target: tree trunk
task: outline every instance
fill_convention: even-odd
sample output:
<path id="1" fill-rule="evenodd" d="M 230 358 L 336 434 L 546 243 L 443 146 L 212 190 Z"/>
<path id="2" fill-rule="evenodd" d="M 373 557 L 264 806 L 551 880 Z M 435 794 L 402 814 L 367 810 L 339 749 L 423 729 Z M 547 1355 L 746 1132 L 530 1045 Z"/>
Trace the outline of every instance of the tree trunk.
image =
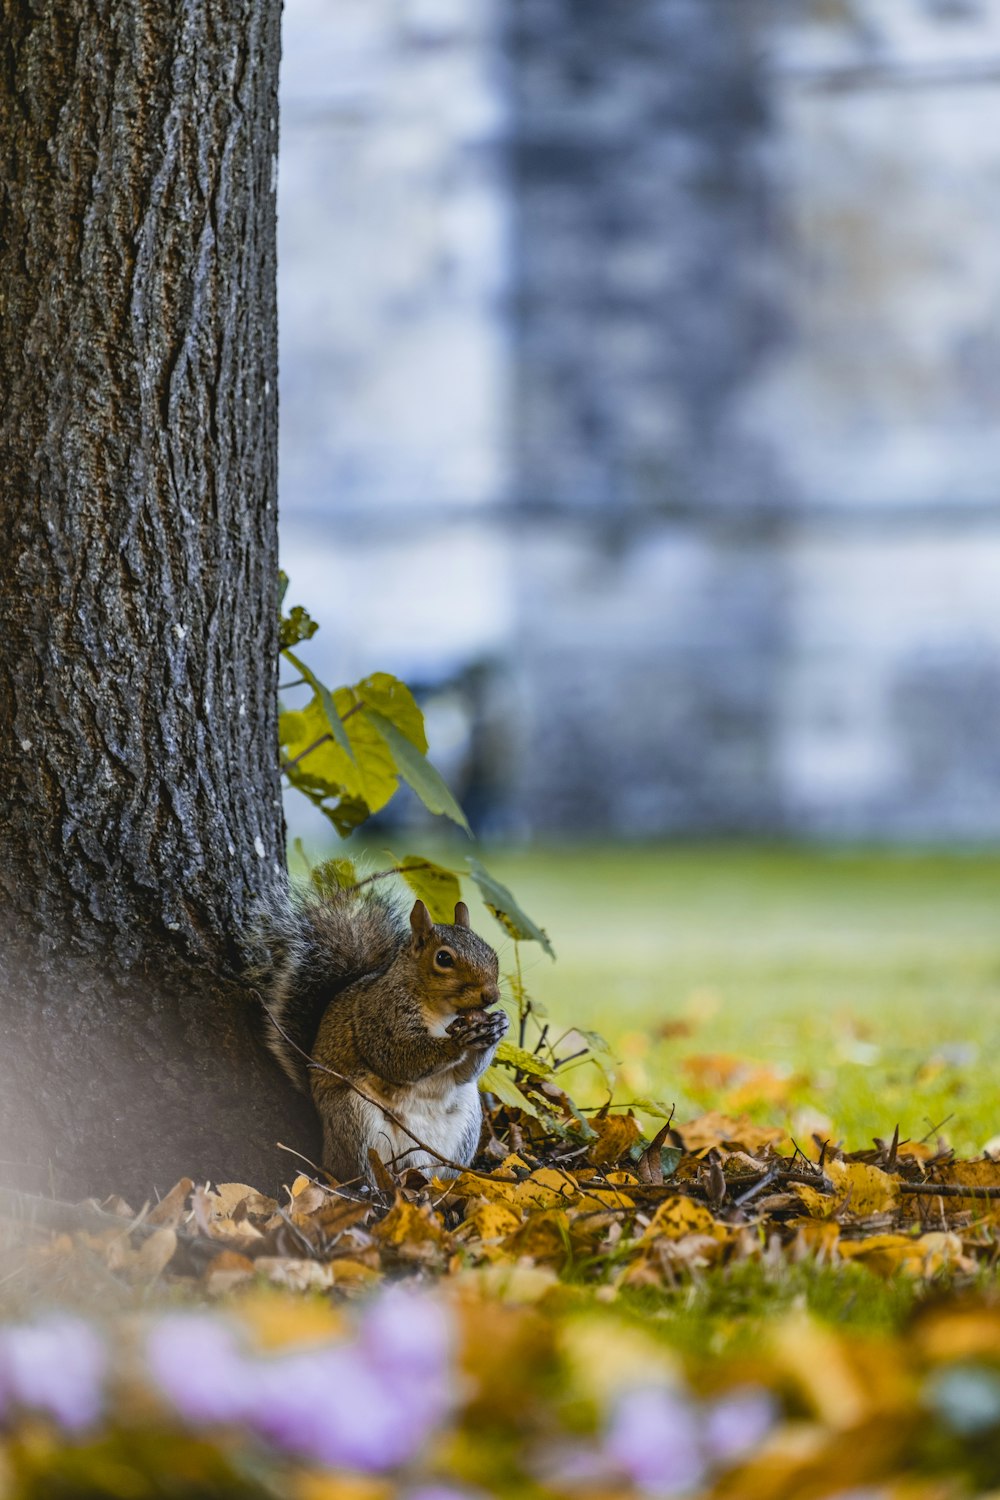
<path id="1" fill-rule="evenodd" d="M 0 645 L 0 1017 L 0 1176 L 75 1193 L 116 1190 L 140 1200 L 185 1175 L 273 1186 L 291 1163 L 276 1141 L 311 1150 L 310 1117 L 258 1045 L 253 995 L 239 978 L 242 933 L 255 896 L 281 872 L 284 854 L 275 722 L 277 649 L 275 188 L 280 3 L 263 0 L 4 0 L 0 59 Z"/>

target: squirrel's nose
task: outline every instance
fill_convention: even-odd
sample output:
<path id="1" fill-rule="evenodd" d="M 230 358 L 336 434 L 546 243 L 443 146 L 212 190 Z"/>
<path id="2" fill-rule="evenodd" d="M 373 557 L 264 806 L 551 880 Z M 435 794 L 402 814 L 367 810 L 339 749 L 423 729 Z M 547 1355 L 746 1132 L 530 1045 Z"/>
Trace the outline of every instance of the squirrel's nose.
<path id="1" fill-rule="evenodd" d="M 489 1006 L 498 1002 L 500 998 L 499 986 L 495 983 L 487 985 L 483 985 L 481 995 L 484 1006 Z"/>

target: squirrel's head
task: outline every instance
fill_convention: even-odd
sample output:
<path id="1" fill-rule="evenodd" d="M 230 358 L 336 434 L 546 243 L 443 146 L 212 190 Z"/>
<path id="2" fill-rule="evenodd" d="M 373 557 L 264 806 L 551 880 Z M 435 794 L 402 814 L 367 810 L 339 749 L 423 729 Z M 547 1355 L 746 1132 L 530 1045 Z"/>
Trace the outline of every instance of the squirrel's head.
<path id="1" fill-rule="evenodd" d="M 469 911 L 464 902 L 456 903 L 454 924 L 434 924 L 425 904 L 418 899 L 410 914 L 411 939 L 410 952 L 417 970 L 420 995 L 429 1014 L 445 1019 L 459 1012 L 482 1009 L 497 1003 L 500 999 L 498 957 L 492 947 L 471 930 Z"/>

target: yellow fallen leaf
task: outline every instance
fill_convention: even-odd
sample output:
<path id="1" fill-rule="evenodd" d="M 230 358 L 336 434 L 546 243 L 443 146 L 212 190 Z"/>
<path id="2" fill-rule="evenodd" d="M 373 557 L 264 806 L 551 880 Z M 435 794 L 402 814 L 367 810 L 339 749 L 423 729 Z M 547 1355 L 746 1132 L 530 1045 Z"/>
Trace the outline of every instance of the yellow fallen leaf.
<path id="1" fill-rule="evenodd" d="M 677 1239 L 692 1232 L 714 1235 L 719 1226 L 708 1208 L 684 1196 L 665 1198 L 657 1208 L 642 1238 L 646 1242 L 662 1237 Z"/>
<path id="2" fill-rule="evenodd" d="M 340 1290 L 348 1292 L 368 1290 L 380 1282 L 382 1273 L 356 1259 L 343 1257 L 329 1263 L 325 1268 L 329 1273 L 332 1281 Z"/>
<path id="3" fill-rule="evenodd" d="M 592 1142 L 588 1151 L 588 1160 L 595 1166 L 614 1166 L 625 1156 L 640 1137 L 639 1125 L 631 1111 L 625 1114 L 592 1117 L 590 1123 L 598 1138 Z"/>
<path id="4" fill-rule="evenodd" d="M 919 1273 L 920 1257 L 914 1252 L 915 1241 L 910 1237 L 900 1234 L 885 1233 L 866 1236 L 855 1240 L 841 1239 L 838 1243 L 838 1253 L 842 1259 L 857 1261 L 878 1274 L 889 1276 L 900 1272 L 910 1274 Z"/>
<path id="5" fill-rule="evenodd" d="M 916 1238 L 900 1234 L 874 1235 L 855 1240 L 839 1240 L 838 1249 L 840 1257 L 857 1261 L 876 1273 L 887 1277 L 897 1274 L 912 1276 L 931 1276 L 944 1267 L 957 1264 L 963 1260 L 961 1239 L 957 1235 L 946 1232 L 936 1232 Z"/>
<path id="6" fill-rule="evenodd" d="M 564 1211 L 556 1209 L 537 1211 L 503 1241 L 503 1249 L 513 1258 L 525 1257 L 537 1264 L 564 1265 L 571 1252 L 568 1218 Z"/>
<path id="7" fill-rule="evenodd" d="M 410 1249 L 416 1246 L 428 1244 L 439 1246 L 445 1242 L 446 1236 L 442 1224 L 427 1207 L 420 1207 L 398 1196 L 390 1211 L 382 1220 L 372 1227 L 371 1234 L 381 1245 Z"/>
<path id="8" fill-rule="evenodd" d="M 1000 1160 L 984 1159 L 952 1162 L 938 1169 L 935 1175 L 943 1183 L 959 1185 L 982 1189 L 1000 1189 Z M 978 1218 L 995 1218 L 1000 1212 L 1000 1199 L 992 1199 L 971 1195 L 967 1197 L 950 1197 L 943 1200 L 948 1214 L 963 1211 L 975 1213 Z"/>
<path id="9" fill-rule="evenodd" d="M 823 1170 L 838 1194 L 838 1211 L 846 1211 L 855 1216 L 863 1218 L 879 1213 L 894 1212 L 901 1206 L 901 1196 L 897 1180 L 873 1165 L 863 1163 L 832 1160 L 825 1163 Z"/>
<path id="10" fill-rule="evenodd" d="M 533 1205 L 549 1207 L 567 1203 L 578 1194 L 577 1185 L 567 1173 L 551 1167 L 543 1167 L 532 1172 L 528 1178 L 516 1185 L 512 1192 L 513 1201 L 523 1207 Z"/>
<path id="11" fill-rule="evenodd" d="M 513 1202 L 522 1180 L 526 1179 L 528 1172 L 527 1164 L 517 1155 L 509 1155 L 497 1168 L 495 1174 L 483 1175 L 463 1172 L 450 1182 L 441 1182 L 440 1186 L 455 1198 L 482 1198 L 492 1202 Z"/>
<path id="12" fill-rule="evenodd" d="M 463 1240 L 474 1237 L 486 1243 L 496 1242 L 515 1231 L 521 1223 L 521 1215 L 512 1208 L 502 1203 L 483 1202 L 467 1216 L 457 1234 Z"/>

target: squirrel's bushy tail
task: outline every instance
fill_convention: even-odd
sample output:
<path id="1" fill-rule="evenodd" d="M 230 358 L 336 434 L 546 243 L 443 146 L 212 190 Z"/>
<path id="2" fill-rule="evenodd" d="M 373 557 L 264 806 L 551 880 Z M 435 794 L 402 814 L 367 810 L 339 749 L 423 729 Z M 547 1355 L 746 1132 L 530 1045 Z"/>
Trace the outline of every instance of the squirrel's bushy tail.
<path id="1" fill-rule="evenodd" d="M 325 1010 L 336 995 L 362 977 L 383 971 L 391 964 L 405 940 L 406 927 L 398 907 L 382 893 L 369 889 L 324 896 L 290 887 L 277 890 L 258 906 L 254 939 L 259 956 L 249 976 L 259 990 L 265 1009 L 265 1041 L 290 1078 L 301 1088 L 308 1089 L 307 1063 Z"/>

